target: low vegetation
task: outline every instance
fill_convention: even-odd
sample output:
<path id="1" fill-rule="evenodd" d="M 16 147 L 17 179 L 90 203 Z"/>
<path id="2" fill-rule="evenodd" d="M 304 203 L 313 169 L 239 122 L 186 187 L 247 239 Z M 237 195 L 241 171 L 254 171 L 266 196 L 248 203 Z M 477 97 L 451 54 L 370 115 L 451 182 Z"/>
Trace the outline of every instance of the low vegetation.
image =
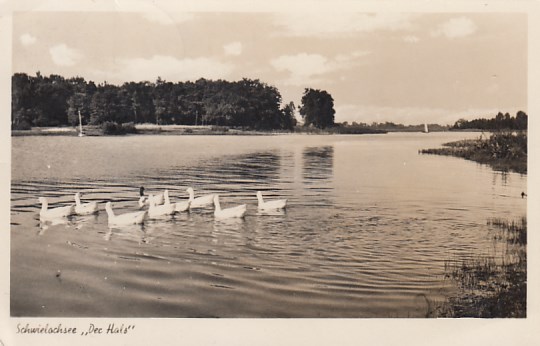
<path id="1" fill-rule="evenodd" d="M 488 221 L 488 225 L 492 226 L 493 240 L 504 244 L 504 250 L 498 255 L 479 257 L 461 261 L 452 260 L 445 262 L 446 277 L 456 282 L 459 289 L 459 294 L 449 298 L 439 307 L 430 313 L 434 317 L 453 317 L 502 318 L 526 318 L 527 278 L 527 258 L 526 254 L 527 236 L 527 224 L 525 216 L 521 220 L 509 222 L 502 219 L 493 219 Z"/>
<path id="2" fill-rule="evenodd" d="M 382 130 L 374 129 L 367 127 L 348 125 L 349 126 L 337 125 L 329 128 L 321 129 L 313 127 L 298 126 L 294 128 L 294 133 L 319 134 L 383 134 L 388 132 Z"/>
<path id="3" fill-rule="evenodd" d="M 105 122 L 101 124 L 101 129 L 103 134 L 106 135 L 122 135 L 130 133 L 136 133 L 137 131 L 134 124 L 133 123 L 129 123 L 119 124 L 115 122 Z"/>
<path id="4" fill-rule="evenodd" d="M 518 132 L 501 132 L 495 133 L 487 138 L 480 137 L 476 139 L 453 142 L 443 144 L 443 148 L 430 149 L 426 149 L 419 151 L 423 154 L 430 154 L 454 156 L 463 158 L 484 164 L 490 165 L 493 169 L 501 171 L 512 171 L 525 174 L 527 171 L 527 132 L 522 131 Z"/>

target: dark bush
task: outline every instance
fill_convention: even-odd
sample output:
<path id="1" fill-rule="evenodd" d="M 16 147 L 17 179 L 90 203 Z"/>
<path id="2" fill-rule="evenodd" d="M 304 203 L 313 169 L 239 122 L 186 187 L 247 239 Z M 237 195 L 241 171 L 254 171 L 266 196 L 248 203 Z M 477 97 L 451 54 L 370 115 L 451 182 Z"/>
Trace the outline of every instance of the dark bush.
<path id="1" fill-rule="evenodd" d="M 12 125 L 12 130 L 30 130 L 31 128 L 31 124 L 28 122 L 24 120 L 17 123 L 13 124 Z"/>
<path id="2" fill-rule="evenodd" d="M 124 133 L 136 133 L 137 131 L 134 122 L 129 122 L 127 123 L 123 123 L 123 124 L 119 126 L 121 126 Z"/>
<path id="3" fill-rule="evenodd" d="M 129 133 L 136 133 L 136 129 L 134 123 L 132 122 L 129 123 L 119 124 L 115 122 L 105 122 L 101 124 L 101 128 L 104 135 L 123 135 Z"/>

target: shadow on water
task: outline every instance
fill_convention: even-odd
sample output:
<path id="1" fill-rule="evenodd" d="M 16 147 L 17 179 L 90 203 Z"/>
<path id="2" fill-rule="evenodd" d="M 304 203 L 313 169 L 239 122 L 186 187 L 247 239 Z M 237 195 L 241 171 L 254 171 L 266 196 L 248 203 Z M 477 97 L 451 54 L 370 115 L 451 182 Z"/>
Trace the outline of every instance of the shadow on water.
<path id="1" fill-rule="evenodd" d="M 150 191 L 155 190 L 169 189 L 171 198 L 187 198 L 186 187 L 193 186 L 196 195 L 209 193 L 235 192 L 245 191 L 253 183 L 270 184 L 280 179 L 281 156 L 272 151 L 266 151 L 234 156 L 228 156 L 207 160 L 196 166 L 192 167 L 179 166 L 166 170 L 159 171 L 150 176 L 138 176 L 137 179 Z"/>
<path id="2" fill-rule="evenodd" d="M 302 175 L 304 186 L 304 205 L 309 208 L 316 207 L 324 207 L 327 212 L 330 206 L 334 205 L 333 196 L 333 188 L 332 184 L 333 180 L 334 160 L 334 146 L 328 146 L 310 147 L 305 147 L 302 153 L 303 165 Z"/>
<path id="3" fill-rule="evenodd" d="M 333 146 L 322 146 L 320 147 L 308 147 L 303 150 L 303 175 L 305 183 L 314 183 L 321 180 L 329 180 L 333 178 L 334 150 Z"/>

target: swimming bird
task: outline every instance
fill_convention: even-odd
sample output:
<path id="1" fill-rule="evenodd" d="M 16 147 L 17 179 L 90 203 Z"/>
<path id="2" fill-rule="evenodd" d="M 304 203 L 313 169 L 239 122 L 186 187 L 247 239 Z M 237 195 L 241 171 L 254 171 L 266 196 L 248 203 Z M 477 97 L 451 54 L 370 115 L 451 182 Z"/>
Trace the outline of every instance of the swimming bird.
<path id="1" fill-rule="evenodd" d="M 257 194 L 258 204 L 258 208 L 261 210 L 284 209 L 285 207 L 286 209 L 287 199 L 274 200 L 270 201 L 264 201 L 263 198 L 261 191 L 258 191 Z"/>
<path id="2" fill-rule="evenodd" d="M 214 194 L 210 194 L 203 196 L 195 198 L 194 196 L 194 192 L 193 188 L 190 187 L 185 190 L 189 193 L 190 208 L 202 208 L 208 206 L 212 204 L 214 200 Z"/>
<path id="3" fill-rule="evenodd" d="M 81 203 L 80 197 L 81 197 L 80 191 L 75 194 L 75 203 L 76 201 L 75 209 L 75 213 L 79 215 L 88 215 L 96 213 L 98 210 L 98 206 L 97 202 Z"/>
<path id="4" fill-rule="evenodd" d="M 39 201 L 42 205 L 39 215 L 41 220 L 46 220 L 48 221 L 60 218 L 66 217 L 73 214 L 74 212 L 75 205 L 72 205 L 48 209 L 48 201 L 46 197 L 39 197 Z"/>
<path id="5" fill-rule="evenodd" d="M 173 214 L 175 210 L 175 206 L 172 204 L 155 205 L 155 198 L 153 195 L 149 195 L 149 203 L 148 216 L 151 218 L 157 218 L 171 215 Z"/>
<path id="6" fill-rule="evenodd" d="M 141 186 L 140 189 L 139 194 L 140 192 L 140 197 L 138 203 L 140 208 L 142 208 L 147 204 L 149 204 L 149 201 L 147 197 L 144 193 L 145 188 Z M 156 205 L 160 205 L 164 203 L 164 196 L 163 194 L 159 194 L 154 196 L 155 202 Z"/>
<path id="7" fill-rule="evenodd" d="M 115 215 L 113 211 L 111 201 L 107 202 L 105 207 L 108 217 L 108 226 L 124 226 L 136 224 L 142 224 L 148 212 L 144 211 L 132 212 L 119 215 Z"/>
<path id="8" fill-rule="evenodd" d="M 172 203 L 174 206 L 174 211 L 177 212 L 181 212 L 189 210 L 190 202 L 188 199 L 187 201 L 183 201 L 174 203 Z M 168 190 L 165 190 L 164 193 L 164 197 L 165 201 L 164 205 L 168 205 L 171 204 L 169 196 Z"/>
<path id="9" fill-rule="evenodd" d="M 224 209 L 221 209 L 219 198 L 219 195 L 216 194 L 213 199 L 213 200 L 215 207 L 214 216 L 219 219 L 236 218 L 240 218 L 244 217 L 245 214 L 247 209 L 246 204 Z"/>

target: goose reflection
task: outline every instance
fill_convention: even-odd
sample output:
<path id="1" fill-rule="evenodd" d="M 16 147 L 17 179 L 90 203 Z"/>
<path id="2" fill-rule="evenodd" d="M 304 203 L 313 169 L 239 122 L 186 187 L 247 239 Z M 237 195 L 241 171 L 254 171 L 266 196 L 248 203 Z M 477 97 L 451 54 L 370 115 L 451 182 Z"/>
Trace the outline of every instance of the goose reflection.
<path id="1" fill-rule="evenodd" d="M 70 219 L 66 218 L 57 218 L 59 219 L 45 220 L 40 220 L 38 225 L 39 229 L 38 231 L 38 235 L 42 235 L 49 229 L 54 226 L 64 225 L 64 226 L 68 227 L 72 224 L 71 223 Z"/>
<path id="2" fill-rule="evenodd" d="M 85 226 L 83 225 L 94 223 L 98 221 L 98 216 L 99 214 L 95 213 L 97 214 L 85 215 L 79 215 L 73 216 L 71 220 L 74 225 L 75 229 L 79 230 L 83 228 Z"/>
<path id="3" fill-rule="evenodd" d="M 278 209 L 270 210 L 258 209 L 256 213 L 256 215 L 261 216 L 285 216 L 286 214 L 286 209 Z"/>
<path id="4" fill-rule="evenodd" d="M 245 224 L 245 220 L 240 218 L 234 218 L 232 219 L 218 219 L 214 220 L 212 236 L 215 238 L 218 243 L 231 242 L 238 242 L 241 238 L 241 232 Z"/>
<path id="5" fill-rule="evenodd" d="M 109 227 L 103 238 L 107 241 L 110 241 L 115 238 L 119 237 L 127 239 L 135 240 L 136 242 L 141 243 L 143 238 L 144 230 L 144 226 L 139 224 L 132 224 L 134 225 L 118 226 L 113 226 Z"/>

